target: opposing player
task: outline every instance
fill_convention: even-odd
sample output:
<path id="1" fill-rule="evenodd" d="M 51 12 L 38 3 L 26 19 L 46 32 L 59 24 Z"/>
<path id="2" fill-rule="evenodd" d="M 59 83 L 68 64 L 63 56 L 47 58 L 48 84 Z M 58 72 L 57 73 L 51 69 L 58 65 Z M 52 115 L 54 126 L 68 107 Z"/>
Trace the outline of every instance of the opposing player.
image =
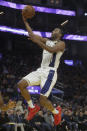
<path id="1" fill-rule="evenodd" d="M 29 93 L 26 88 L 28 86 L 36 85 L 40 85 L 41 89 L 40 98 L 40 105 L 46 108 L 52 112 L 54 116 L 54 124 L 57 125 L 60 123 L 61 119 L 61 108 L 59 106 L 56 108 L 54 108 L 52 104 L 48 99 L 49 94 L 50 96 L 51 91 L 55 84 L 57 80 L 57 70 L 59 66 L 60 60 L 61 57 L 64 51 L 65 47 L 65 43 L 59 39 L 62 37 L 62 33 L 61 29 L 57 28 L 55 28 L 52 32 L 51 40 L 39 36 L 34 34 L 29 24 L 24 16 L 23 15 L 23 20 L 29 35 L 29 39 L 33 41 L 35 45 L 36 44 L 39 45 L 43 50 L 43 54 L 42 58 L 41 67 L 36 70 L 37 71 L 32 72 L 26 76 L 21 79 L 18 83 L 18 87 L 20 90 L 23 97 L 24 97 L 28 104 L 29 108 L 29 113 L 27 119 L 27 120 L 31 120 L 34 116 L 40 109 L 41 108 L 37 105 L 34 105 L 32 101 Z"/>
<path id="2" fill-rule="evenodd" d="M 16 105 L 17 104 L 13 101 L 9 101 L 8 104 L 4 104 L 4 103 L 1 93 L 0 94 L 0 110 L 4 111 L 8 111 L 7 110 L 15 107 Z"/>

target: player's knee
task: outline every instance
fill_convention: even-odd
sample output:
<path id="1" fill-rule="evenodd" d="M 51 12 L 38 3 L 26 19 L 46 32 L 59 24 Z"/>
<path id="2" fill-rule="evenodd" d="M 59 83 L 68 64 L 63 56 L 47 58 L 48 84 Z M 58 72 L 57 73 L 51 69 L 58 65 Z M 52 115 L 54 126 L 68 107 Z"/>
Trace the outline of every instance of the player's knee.
<path id="1" fill-rule="evenodd" d="M 20 81 L 17 83 L 17 86 L 21 91 L 23 87 L 22 85 L 22 82 Z"/>
<path id="2" fill-rule="evenodd" d="M 21 80 L 17 83 L 17 87 L 21 90 L 22 90 L 28 86 L 28 84 L 26 80 Z"/>
<path id="3" fill-rule="evenodd" d="M 42 103 L 47 100 L 47 97 L 43 95 L 40 95 L 40 103 Z"/>

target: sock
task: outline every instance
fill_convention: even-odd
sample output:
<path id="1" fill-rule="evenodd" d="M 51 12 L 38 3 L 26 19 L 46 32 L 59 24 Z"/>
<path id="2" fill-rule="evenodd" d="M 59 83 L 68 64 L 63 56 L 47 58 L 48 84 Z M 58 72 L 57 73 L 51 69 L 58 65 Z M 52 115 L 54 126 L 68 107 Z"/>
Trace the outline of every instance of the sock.
<path id="1" fill-rule="evenodd" d="M 59 111 L 55 109 L 51 112 L 54 114 L 58 114 L 59 112 Z"/>
<path id="2" fill-rule="evenodd" d="M 34 108 L 35 107 L 32 102 L 32 100 L 30 100 L 27 102 L 29 107 L 32 108 Z"/>

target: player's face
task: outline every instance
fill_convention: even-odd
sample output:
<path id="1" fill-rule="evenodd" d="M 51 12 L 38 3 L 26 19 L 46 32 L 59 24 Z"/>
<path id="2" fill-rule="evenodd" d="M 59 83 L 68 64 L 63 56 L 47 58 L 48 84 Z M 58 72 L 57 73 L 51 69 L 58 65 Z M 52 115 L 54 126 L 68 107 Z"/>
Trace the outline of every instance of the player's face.
<path id="1" fill-rule="evenodd" d="M 52 36 L 51 37 L 55 39 L 62 36 L 61 31 L 59 28 L 55 28 L 52 32 Z"/>

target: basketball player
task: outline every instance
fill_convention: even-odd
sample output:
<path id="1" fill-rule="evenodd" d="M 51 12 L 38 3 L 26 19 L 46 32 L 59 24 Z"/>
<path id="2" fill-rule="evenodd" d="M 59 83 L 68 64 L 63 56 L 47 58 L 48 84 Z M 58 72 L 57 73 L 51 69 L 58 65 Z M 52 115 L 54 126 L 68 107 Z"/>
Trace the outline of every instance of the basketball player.
<path id="1" fill-rule="evenodd" d="M 4 104 L 3 99 L 1 93 L 0 94 L 0 110 L 4 111 L 8 111 L 7 110 L 15 107 L 16 103 L 12 101 L 8 101 L 10 102 L 8 104 Z"/>
<path id="2" fill-rule="evenodd" d="M 28 86 L 36 85 L 40 85 L 41 89 L 40 98 L 40 105 L 46 108 L 52 112 L 54 116 L 54 124 L 57 125 L 61 122 L 61 108 L 59 106 L 56 108 L 53 107 L 52 103 L 48 100 L 48 96 L 49 96 L 57 80 L 57 70 L 59 66 L 60 60 L 61 57 L 64 51 L 65 47 L 65 43 L 59 39 L 62 37 L 62 32 L 59 28 L 55 28 L 52 32 L 51 40 L 47 39 L 48 38 L 43 38 L 33 33 L 31 28 L 29 24 L 25 18 L 23 16 L 23 20 L 29 35 L 29 39 L 33 42 L 38 45 L 43 49 L 43 53 L 41 67 L 36 70 L 37 71 L 32 72 L 26 76 L 21 79 L 18 83 L 18 87 L 20 90 L 23 97 L 24 97 L 28 104 L 29 108 L 28 107 L 29 113 L 27 119 L 27 120 L 31 120 L 34 116 L 40 109 L 41 108 L 37 105 L 34 105 L 32 102 L 30 95 L 26 88 Z"/>

